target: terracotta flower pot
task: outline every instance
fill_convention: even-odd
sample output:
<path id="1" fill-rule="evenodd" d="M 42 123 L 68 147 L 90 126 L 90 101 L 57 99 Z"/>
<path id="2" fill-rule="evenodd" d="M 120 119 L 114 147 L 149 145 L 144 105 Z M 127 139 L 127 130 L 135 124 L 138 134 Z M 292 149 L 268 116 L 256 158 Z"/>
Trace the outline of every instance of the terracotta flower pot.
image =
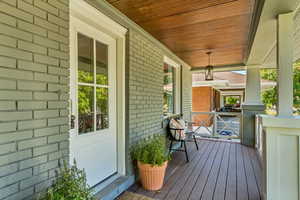
<path id="1" fill-rule="evenodd" d="M 152 191 L 161 189 L 163 185 L 165 173 L 168 161 L 167 163 L 167 161 L 160 166 L 153 166 L 149 164 L 145 164 L 140 162 L 138 162 L 138 167 L 142 185 L 146 190 L 152 190 Z"/>

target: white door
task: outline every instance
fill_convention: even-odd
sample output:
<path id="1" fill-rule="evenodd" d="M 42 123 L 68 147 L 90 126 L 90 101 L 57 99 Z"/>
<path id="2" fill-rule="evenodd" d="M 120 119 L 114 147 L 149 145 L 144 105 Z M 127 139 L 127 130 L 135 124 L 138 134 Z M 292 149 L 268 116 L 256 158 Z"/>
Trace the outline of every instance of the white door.
<path id="1" fill-rule="evenodd" d="M 70 93 L 71 97 L 71 113 L 75 118 L 73 125 L 70 132 L 70 163 L 75 159 L 79 168 L 84 168 L 87 175 L 88 185 L 93 186 L 113 175 L 117 172 L 116 109 L 116 40 L 108 35 L 85 23 L 76 18 L 71 17 L 70 41 L 71 79 L 71 89 Z"/>

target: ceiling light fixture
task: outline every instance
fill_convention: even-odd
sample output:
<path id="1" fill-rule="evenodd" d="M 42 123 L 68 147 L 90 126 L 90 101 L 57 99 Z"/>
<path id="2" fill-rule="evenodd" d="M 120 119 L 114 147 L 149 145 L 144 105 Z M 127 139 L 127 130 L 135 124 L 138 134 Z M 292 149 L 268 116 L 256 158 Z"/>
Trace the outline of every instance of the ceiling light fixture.
<path id="1" fill-rule="evenodd" d="M 211 57 L 212 52 L 208 52 L 206 53 L 208 56 L 208 64 L 205 69 L 205 80 L 208 81 L 212 81 L 214 79 L 213 76 L 213 66 L 211 64 L 211 60 L 210 55 Z"/>

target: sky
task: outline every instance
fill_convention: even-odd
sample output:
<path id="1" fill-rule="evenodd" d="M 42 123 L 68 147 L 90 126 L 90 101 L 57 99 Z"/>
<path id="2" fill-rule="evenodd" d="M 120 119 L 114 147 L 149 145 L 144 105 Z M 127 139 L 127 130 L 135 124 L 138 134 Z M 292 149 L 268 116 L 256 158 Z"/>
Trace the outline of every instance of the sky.
<path id="1" fill-rule="evenodd" d="M 238 71 L 232 71 L 232 72 L 244 75 L 246 75 L 246 71 L 244 70 L 240 70 Z"/>

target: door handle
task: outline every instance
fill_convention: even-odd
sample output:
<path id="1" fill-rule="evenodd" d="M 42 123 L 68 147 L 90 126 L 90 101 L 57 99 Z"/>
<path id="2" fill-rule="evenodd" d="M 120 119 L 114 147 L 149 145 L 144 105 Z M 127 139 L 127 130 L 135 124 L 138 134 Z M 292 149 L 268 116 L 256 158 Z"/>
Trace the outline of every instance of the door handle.
<path id="1" fill-rule="evenodd" d="M 75 119 L 76 119 L 75 115 L 71 115 L 71 129 L 74 129 L 75 127 Z"/>

